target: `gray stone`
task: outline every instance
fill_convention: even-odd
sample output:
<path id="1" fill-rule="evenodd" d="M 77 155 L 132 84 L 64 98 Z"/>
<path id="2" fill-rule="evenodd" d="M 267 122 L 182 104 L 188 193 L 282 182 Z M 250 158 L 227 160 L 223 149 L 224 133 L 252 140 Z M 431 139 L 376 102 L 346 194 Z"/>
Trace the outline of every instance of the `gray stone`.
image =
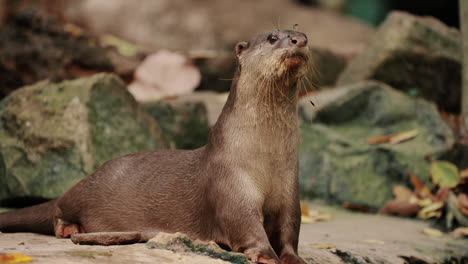
<path id="1" fill-rule="evenodd" d="M 0 151 L 5 164 L 5 174 L 0 176 L 0 199 L 25 196 L 34 196 L 48 198 L 56 198 L 103 163 L 115 157 L 134 152 L 164 147 L 168 144 L 161 139 L 160 131 L 154 120 L 143 110 L 126 90 L 124 83 L 117 76 L 106 74 L 98 74 L 91 77 L 53 84 L 44 82 L 18 89 L 0 102 Z"/>
<path id="2" fill-rule="evenodd" d="M 310 76 L 310 82 L 312 82 L 307 85 L 315 84 L 317 86 L 331 86 L 335 84 L 338 78 L 345 68 L 348 62 L 345 56 L 328 49 L 315 47 L 311 47 L 312 61 L 314 65 L 313 70 L 307 75 Z"/>
<path id="3" fill-rule="evenodd" d="M 201 102 L 195 102 L 176 100 L 166 99 L 161 101 L 149 102 L 143 104 L 144 109 L 157 121 L 166 139 L 174 143 L 173 148 L 182 149 L 195 149 L 207 144 L 209 129 L 207 111 L 205 105 Z"/>
<path id="4" fill-rule="evenodd" d="M 401 12 L 392 12 L 378 30 L 364 51 L 350 63 L 339 79 L 338 84 L 343 85 L 367 79 L 379 80 L 399 89 L 421 95 L 425 98 L 436 102 L 445 110 L 451 112 L 459 112 L 460 108 L 461 66 L 461 47 L 460 34 L 456 29 L 450 28 L 433 18 L 415 16 Z"/>
<path id="5" fill-rule="evenodd" d="M 212 241 L 208 242 L 197 240 L 192 240 L 184 234 L 178 232 L 173 234 L 161 232 L 146 243 L 147 247 L 151 249 L 165 249 L 173 251 L 173 252 L 182 253 L 188 252 L 212 257 L 235 264 L 246 264 L 250 263 L 245 255 L 239 253 L 231 252 L 221 249 L 216 243 Z"/>
<path id="6" fill-rule="evenodd" d="M 412 98 L 382 83 L 368 81 L 324 92 L 335 93 L 328 102 L 319 97 L 317 102 L 318 108 L 311 112 L 312 108 L 308 102 L 301 102 L 300 112 L 304 121 L 301 126 L 302 140 L 300 151 L 300 188 L 303 196 L 318 197 L 340 202 L 349 202 L 378 208 L 392 198 L 391 187 L 395 184 L 409 184 L 407 171 L 411 171 L 425 182 L 429 182 L 429 161 L 426 160 L 425 155 L 444 152 L 452 147 L 454 140 L 453 132 L 440 117 L 435 106 L 421 99 Z M 368 144 L 367 140 L 373 137 L 398 133 L 416 129 L 419 133 L 415 138 L 398 144 L 383 143 L 379 144 Z"/>

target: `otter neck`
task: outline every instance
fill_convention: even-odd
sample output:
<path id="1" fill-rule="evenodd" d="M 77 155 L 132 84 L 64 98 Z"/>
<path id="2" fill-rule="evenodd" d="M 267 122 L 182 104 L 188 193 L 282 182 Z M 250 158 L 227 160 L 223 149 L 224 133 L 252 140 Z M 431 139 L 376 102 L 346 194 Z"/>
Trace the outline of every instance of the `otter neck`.
<path id="1" fill-rule="evenodd" d="M 232 84 L 231 90 L 222 112 L 210 134 L 208 146 L 222 152 L 227 152 L 231 155 L 251 153 L 255 155 L 260 154 L 276 155 L 294 152 L 298 149 L 296 145 L 290 143 L 298 141 L 297 96 L 297 78 L 289 78 L 285 77 L 274 81 L 268 81 L 262 80 L 257 77 L 242 73 L 237 75 Z"/>

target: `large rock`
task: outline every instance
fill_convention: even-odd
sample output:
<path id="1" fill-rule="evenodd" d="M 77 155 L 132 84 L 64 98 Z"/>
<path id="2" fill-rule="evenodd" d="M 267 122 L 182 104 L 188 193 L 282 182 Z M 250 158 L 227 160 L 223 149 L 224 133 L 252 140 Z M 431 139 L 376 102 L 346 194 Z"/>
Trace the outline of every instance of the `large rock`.
<path id="1" fill-rule="evenodd" d="M 43 82 L 16 90 L 0 103 L 0 154 L 4 158 L 5 171 L 0 177 L 0 200 L 11 197 L 30 196 L 55 198 L 106 161 L 118 156 L 138 151 L 161 148 L 167 145 L 161 138 L 159 129 L 154 120 L 143 110 L 126 90 L 122 81 L 113 75 L 99 74 L 92 77 L 54 84 Z"/>
<path id="2" fill-rule="evenodd" d="M 301 126 L 302 142 L 300 150 L 300 187 L 303 196 L 323 198 L 340 202 L 347 201 L 356 204 L 362 204 L 377 208 L 381 206 L 392 197 L 391 189 L 394 184 L 409 184 L 407 171 L 415 173 L 424 183 L 429 181 L 429 161 L 426 160 L 425 155 L 447 151 L 453 144 L 454 138 L 451 130 L 440 117 L 435 106 L 421 99 L 414 99 L 382 83 L 367 81 L 355 85 L 328 90 L 321 96 L 317 95 L 314 99 L 319 108 L 315 110 L 308 102 L 302 102 L 301 111 L 304 121 Z M 368 144 L 367 140 L 374 137 L 409 131 L 416 129 L 419 133 L 415 138 L 398 144 Z M 326 102 L 323 97 L 333 98 Z"/>
<path id="3" fill-rule="evenodd" d="M 255 1 L 245 0 L 206 0 L 202 3 L 181 1 L 163 0 L 156 1 L 148 0 L 141 0 L 137 2 L 124 0 L 105 1 L 97 0 L 85 0 L 81 1 L 68 1 L 64 16 L 70 21 L 74 21 L 78 24 L 85 25 L 93 32 L 98 34 L 111 33 L 145 46 L 150 46 L 156 49 L 165 48 L 184 51 L 193 50 L 216 50 L 228 48 L 230 52 L 238 41 L 248 40 L 251 36 L 278 28 L 285 29 L 292 29 L 294 24 L 299 24 L 299 30 L 307 34 L 311 43 L 315 46 L 330 48 L 348 53 L 353 52 L 360 49 L 373 33 L 373 29 L 369 26 L 340 15 L 335 12 L 321 9 L 307 7 L 291 1 L 275 0 L 259 0 Z M 115 19 L 122 16 L 126 19 Z"/>
<path id="4" fill-rule="evenodd" d="M 366 49 L 352 61 L 339 79 L 338 84 L 343 85 L 367 79 L 375 79 L 389 84 L 395 88 L 420 94 L 427 99 L 437 102 L 444 110 L 452 112 L 459 112 L 460 108 L 461 66 L 461 45 L 459 33 L 456 29 L 450 28 L 433 18 L 423 17 L 418 17 L 402 12 L 392 12 L 376 33 Z"/>
<path id="5" fill-rule="evenodd" d="M 171 148 L 182 149 L 196 149 L 206 144 L 208 140 L 209 127 L 207 110 L 204 103 L 197 101 L 185 101 L 177 99 L 167 99 L 153 102 L 147 102 L 143 104 L 144 109 L 157 121 L 165 137 L 175 144 Z"/>

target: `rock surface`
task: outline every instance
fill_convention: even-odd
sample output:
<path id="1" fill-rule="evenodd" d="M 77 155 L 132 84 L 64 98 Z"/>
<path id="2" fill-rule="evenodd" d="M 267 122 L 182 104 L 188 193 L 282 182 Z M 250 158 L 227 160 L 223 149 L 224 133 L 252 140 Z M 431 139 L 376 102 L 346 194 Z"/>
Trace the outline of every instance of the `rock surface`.
<path id="1" fill-rule="evenodd" d="M 461 42 L 459 32 L 455 29 L 446 26 L 436 19 L 425 17 L 419 17 L 401 12 L 392 12 L 378 30 L 368 45 L 360 55 L 351 61 L 349 65 L 339 79 L 338 84 L 343 85 L 367 79 L 372 79 L 384 82 L 398 89 L 418 93 L 427 99 L 434 101 L 445 110 L 451 112 L 460 112 L 461 72 Z"/>
<path id="2" fill-rule="evenodd" d="M 46 79 L 53 81 L 76 78 L 86 76 L 103 71 L 114 71 L 114 66 L 105 49 L 97 45 L 96 41 L 84 36 L 74 36 L 64 30 L 63 26 L 55 20 L 31 11 L 23 11 L 9 20 L 6 26 L 0 29 L 0 75 L 0 99 L 5 97 L 10 92 L 22 86 L 31 84 Z"/>
<path id="3" fill-rule="evenodd" d="M 165 147 L 168 145 L 161 137 L 160 131 L 154 120 L 143 110 L 126 90 L 124 83 L 115 75 L 99 74 L 92 77 L 54 84 L 43 82 L 16 90 L 0 103 L 0 151 L 5 167 L 4 172 L 0 169 L 0 200 L 13 197 L 30 196 L 49 198 L 56 198 L 85 176 L 107 161 L 115 157 L 134 152 Z"/>
<path id="4" fill-rule="evenodd" d="M 159 101 L 143 103 L 143 108 L 156 120 L 160 127 L 164 136 L 169 142 L 174 143 L 170 148 L 181 149 L 196 149 L 206 144 L 208 140 L 209 127 L 207 110 L 205 104 L 200 101 L 185 101 L 178 99 L 165 99 Z"/>
<path id="5" fill-rule="evenodd" d="M 149 240 L 146 244 L 147 247 L 151 249 L 165 249 L 170 250 L 174 252 L 183 253 L 188 252 L 203 255 L 209 256 L 216 259 L 220 259 L 234 264 L 248 264 L 250 263 L 244 255 L 239 253 L 229 252 L 220 248 L 216 243 L 212 241 L 208 242 L 197 240 L 193 241 L 185 235 L 181 233 L 170 234 L 161 232 L 153 238 Z"/>
<path id="6" fill-rule="evenodd" d="M 395 184 L 409 185 L 408 171 L 414 172 L 424 183 L 429 181 L 429 163 L 425 155 L 447 151 L 453 145 L 454 139 L 451 129 L 442 120 L 435 106 L 421 99 L 412 98 L 382 83 L 369 81 L 325 91 L 322 97 L 333 94 L 327 103 L 317 94 L 313 100 L 318 107 L 314 109 L 308 101 L 302 102 L 301 114 L 305 121 L 301 124 L 302 140 L 300 148 L 300 186 L 302 194 L 306 196 L 315 196 L 340 202 L 349 202 L 378 208 L 392 198 L 391 187 Z M 415 130 L 419 133 L 415 138 L 396 144 L 385 143 L 379 144 L 367 144 L 369 138 Z"/>
<path id="7" fill-rule="evenodd" d="M 330 213 L 335 217 L 331 221 L 302 225 L 299 243 L 299 254 L 309 264 L 408 264 L 401 256 L 418 258 L 431 263 L 462 263 L 462 257 L 468 258 L 468 251 L 466 247 L 466 240 L 456 240 L 447 235 L 440 237 L 431 237 L 424 235 L 421 231 L 430 226 L 427 222 L 365 214 L 351 213 L 340 209 L 320 207 L 320 210 Z M 144 244 L 113 246 L 82 246 L 73 244 L 69 239 L 58 239 L 54 237 L 28 233 L 0 234 L 0 253 L 21 253 L 31 256 L 34 262 L 39 264 L 86 263 L 158 263 L 162 264 L 171 263 L 198 263 L 202 264 L 229 263 L 218 259 L 193 253 L 160 249 L 150 249 Z M 452 258 L 452 262 L 447 261 Z"/>

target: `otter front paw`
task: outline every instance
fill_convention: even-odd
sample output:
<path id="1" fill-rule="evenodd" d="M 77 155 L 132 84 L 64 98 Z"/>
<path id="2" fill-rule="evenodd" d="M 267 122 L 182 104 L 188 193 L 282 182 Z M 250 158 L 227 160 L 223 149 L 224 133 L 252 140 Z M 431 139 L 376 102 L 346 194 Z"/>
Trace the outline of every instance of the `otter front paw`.
<path id="1" fill-rule="evenodd" d="M 273 264 L 279 264 L 281 263 L 279 259 L 276 255 L 272 250 L 262 250 L 255 248 L 251 248 L 253 249 L 248 249 L 243 252 L 252 263 Z"/>

